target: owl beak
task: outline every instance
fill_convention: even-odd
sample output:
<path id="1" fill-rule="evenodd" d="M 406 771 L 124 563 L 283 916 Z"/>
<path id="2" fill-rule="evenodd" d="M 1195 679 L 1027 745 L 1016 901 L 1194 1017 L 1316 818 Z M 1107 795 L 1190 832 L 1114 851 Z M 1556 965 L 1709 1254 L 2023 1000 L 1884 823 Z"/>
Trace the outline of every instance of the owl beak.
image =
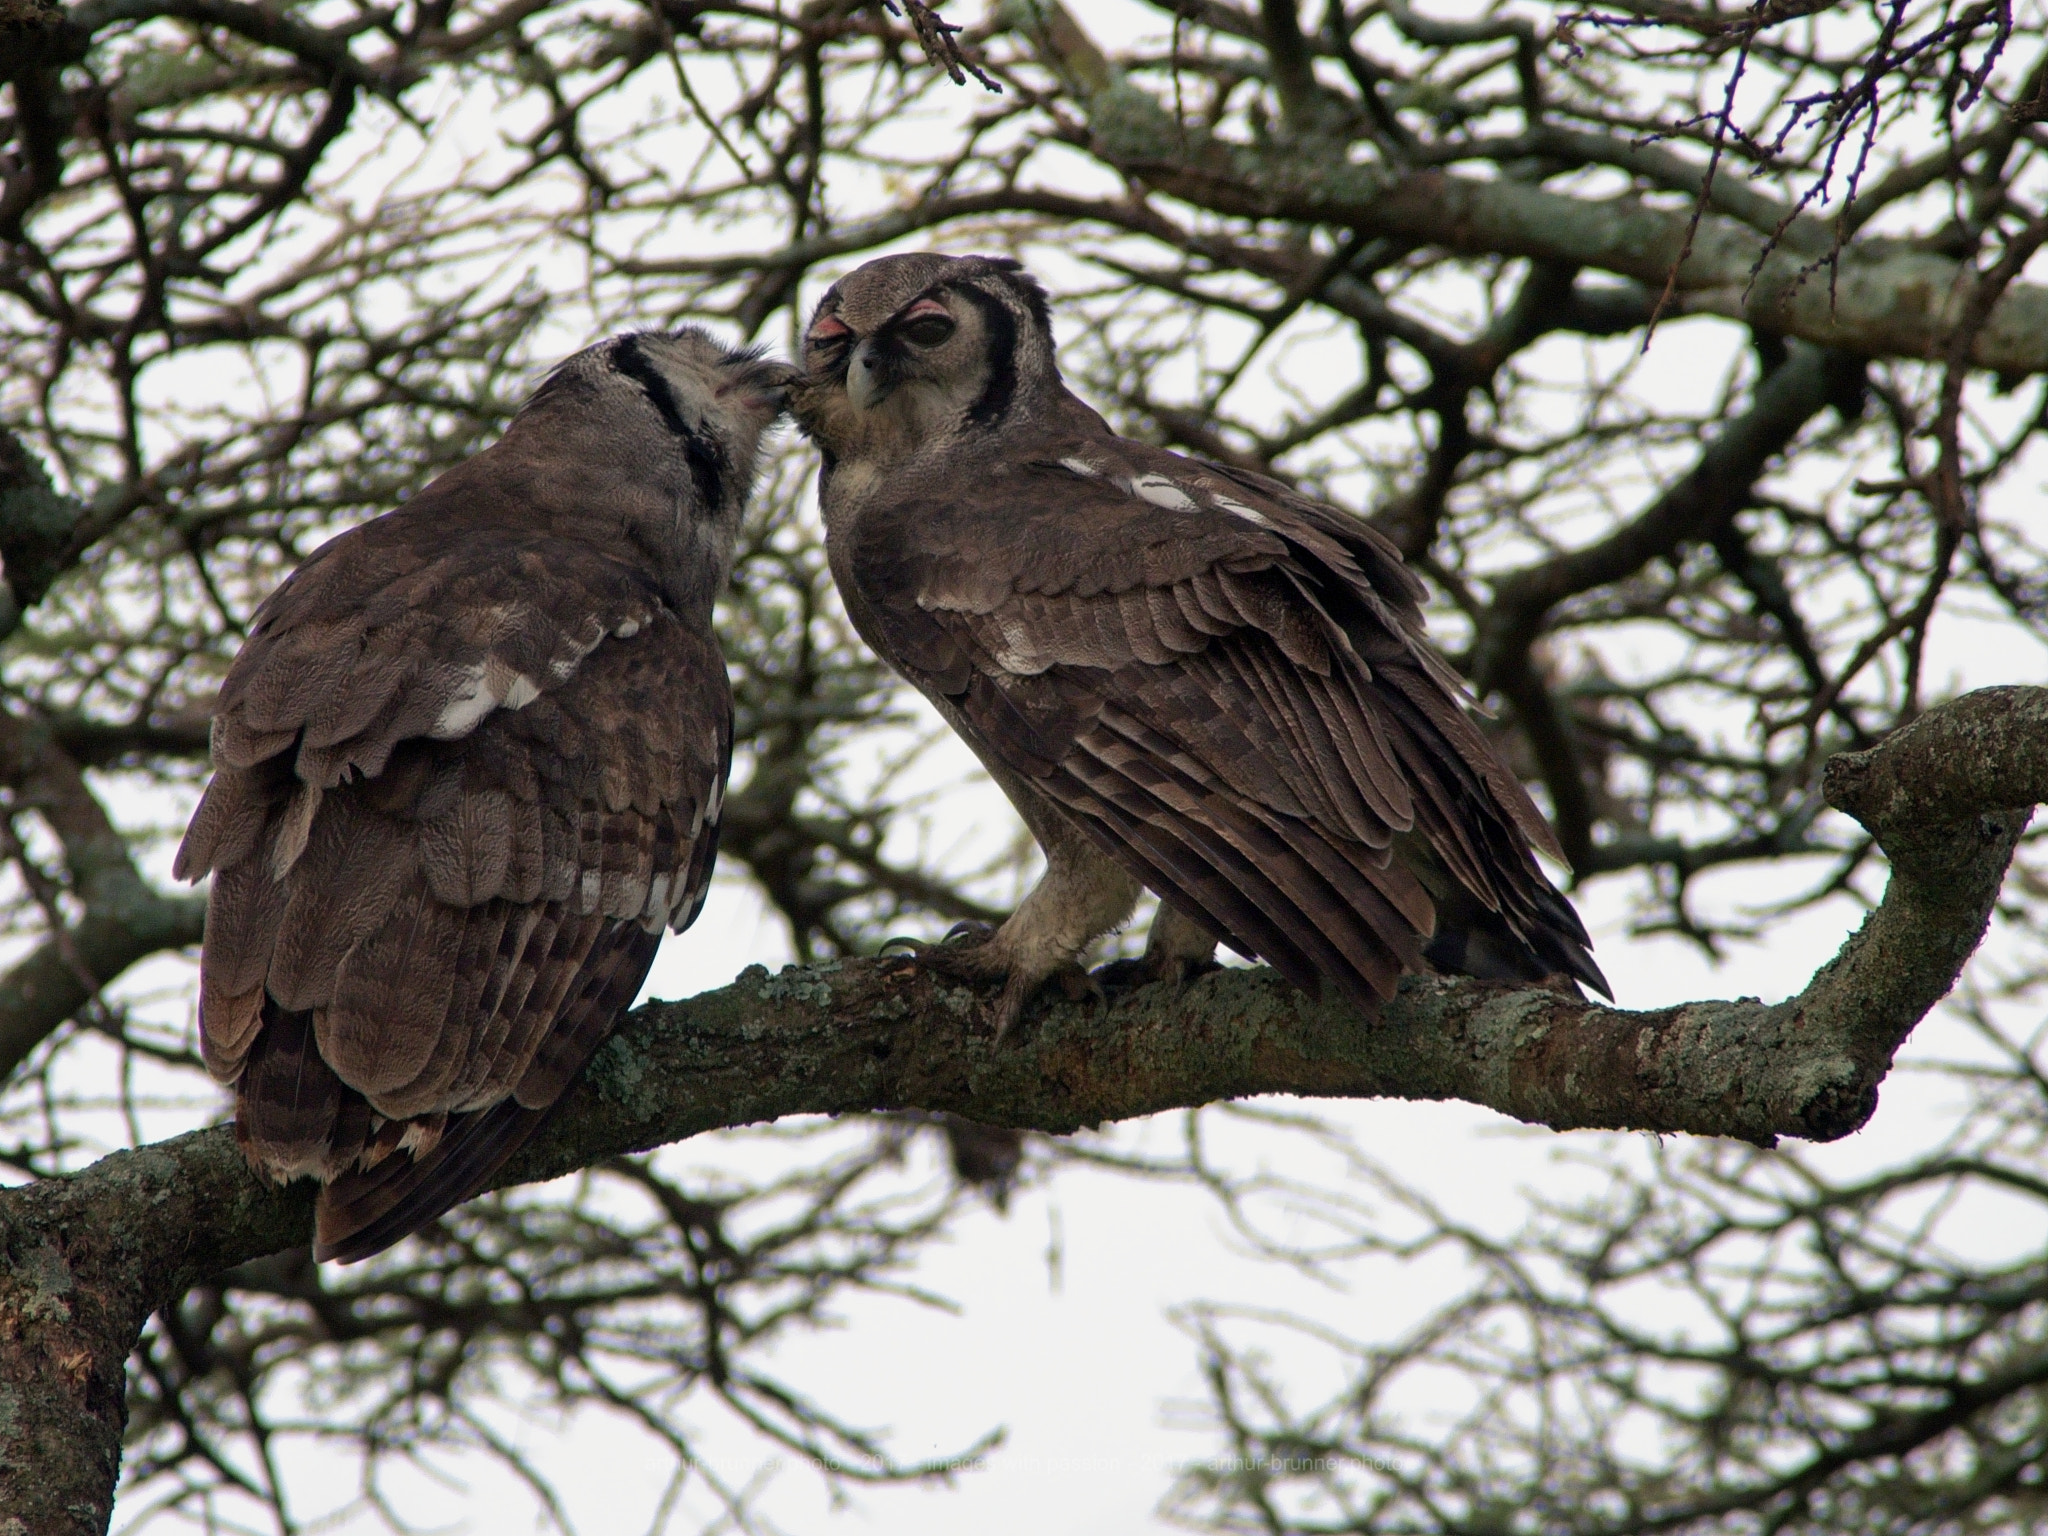
<path id="1" fill-rule="evenodd" d="M 847 397 L 857 409 L 864 411 L 877 407 L 893 390 L 896 381 L 890 375 L 892 371 L 875 338 L 870 338 L 858 344 L 849 361 L 846 378 Z"/>

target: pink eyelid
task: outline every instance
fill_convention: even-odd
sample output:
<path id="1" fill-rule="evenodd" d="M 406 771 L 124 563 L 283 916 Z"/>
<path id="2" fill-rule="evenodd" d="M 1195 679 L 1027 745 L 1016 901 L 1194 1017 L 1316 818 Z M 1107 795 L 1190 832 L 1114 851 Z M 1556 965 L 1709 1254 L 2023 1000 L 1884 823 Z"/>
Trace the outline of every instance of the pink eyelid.
<path id="1" fill-rule="evenodd" d="M 924 298 L 915 303 L 904 313 L 903 318 L 909 320 L 934 315 L 950 319 L 950 313 L 944 306 L 934 299 Z"/>
<path id="2" fill-rule="evenodd" d="M 816 321 L 809 331 L 809 339 L 816 341 L 828 340 L 851 334 L 850 327 L 835 317 L 827 316 Z"/>

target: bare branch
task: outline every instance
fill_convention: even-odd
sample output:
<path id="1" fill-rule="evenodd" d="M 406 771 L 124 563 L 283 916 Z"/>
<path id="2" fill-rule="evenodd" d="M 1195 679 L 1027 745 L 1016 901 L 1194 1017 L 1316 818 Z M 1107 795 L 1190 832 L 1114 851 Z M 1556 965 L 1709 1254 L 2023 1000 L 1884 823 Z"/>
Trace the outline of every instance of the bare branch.
<path id="1" fill-rule="evenodd" d="M 1377 1023 L 1364 1023 L 1337 1001 L 1306 999 L 1265 970 L 1223 971 L 1180 993 L 1148 988 L 1110 1011 L 1059 1003 L 1039 1016 L 1027 1040 L 999 1046 L 972 1023 L 973 994 L 888 960 L 836 963 L 772 975 L 754 966 L 723 990 L 636 1011 L 599 1053 L 564 1111 L 504 1172 L 504 1184 L 546 1178 L 715 1128 L 808 1113 L 906 1108 L 1049 1132 L 1253 1093 L 1465 1099 L 1553 1128 L 1606 1126 L 1733 1136 L 1765 1144 L 1785 1135 L 1833 1140 L 1865 1122 L 1899 1043 L 1948 989 L 1979 940 L 2032 803 L 2048 797 L 2048 688 L 1998 688 L 1939 707 L 1880 747 L 1829 764 L 1830 800 L 1866 824 L 1894 860 L 1885 901 L 1798 997 L 1771 1006 L 1749 999 L 1628 1013 L 1550 991 L 1443 978 L 1412 978 Z M 116 1467 L 124 1363 L 148 1314 L 218 1271 L 306 1241 L 311 1204 L 307 1187 L 266 1188 L 247 1169 L 224 1127 L 106 1158 L 81 1174 L 0 1193 L 0 1377 L 18 1392 L 15 1416 L 0 1426 L 0 1500 L 49 1536 L 104 1531 Z"/>
<path id="2" fill-rule="evenodd" d="M 1820 279 L 1796 251 L 1773 250 L 1761 263 L 1757 231 L 1724 216 L 1694 216 L 1629 198 L 1595 199 L 1559 193 L 1508 178 L 1480 180 L 1434 170 L 1407 172 L 1302 152 L 1297 144 L 1242 145 L 1182 128 L 1150 97 L 1111 70 L 1071 17 L 1057 4 L 1040 4 L 1048 19 L 1032 33 L 1050 65 L 1082 95 L 1098 155 L 1136 180 L 1218 214 L 1341 226 L 1357 232 L 1470 254 L 1509 255 L 1611 272 L 1656 287 L 1672 284 L 1674 313 L 1722 314 L 1761 330 L 1867 356 L 1917 358 L 1940 355 L 1962 321 L 1978 280 L 1953 258 L 1884 242 L 1853 240 L 1842 246 L 1833 283 Z M 1975 336 L 1969 359 L 1978 367 L 2018 375 L 2048 370 L 2048 287 L 2008 286 Z"/>
<path id="3" fill-rule="evenodd" d="M 163 896 L 151 887 L 134 864 L 128 842 L 112 824 L 76 765 L 62 752 L 45 721 L 0 711 L 0 781 L 12 790 L 10 812 L 33 811 L 49 824 L 63 846 L 72 891 L 85 910 L 73 926 L 57 931 L 0 978 L 0 1080 L 4 1080 L 39 1043 L 93 996 L 94 991 L 148 955 L 200 941 L 204 898 Z"/>

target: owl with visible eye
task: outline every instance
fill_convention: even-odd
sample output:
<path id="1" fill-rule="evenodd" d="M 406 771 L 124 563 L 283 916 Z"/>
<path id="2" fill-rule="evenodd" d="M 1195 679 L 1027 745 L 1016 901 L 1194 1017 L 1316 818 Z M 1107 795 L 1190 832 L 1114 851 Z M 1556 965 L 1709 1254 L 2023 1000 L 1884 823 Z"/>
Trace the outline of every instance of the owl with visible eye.
<path id="1" fill-rule="evenodd" d="M 547 1117 L 643 983 L 662 933 L 696 918 L 711 874 L 732 740 L 732 698 L 710 615 L 728 573 L 762 434 L 779 414 L 789 369 L 689 331 L 614 337 L 563 362 L 491 447 L 427 485 L 401 507 L 325 543 L 264 601 L 221 688 L 211 741 L 215 771 L 176 857 L 180 878 L 211 877 L 201 962 L 200 1050 L 211 1075 L 235 1088 L 237 1137 L 252 1166 L 269 1179 L 318 1178 L 316 1255 L 346 1261 L 373 1255 L 480 1190 Z"/>
<path id="2" fill-rule="evenodd" d="M 1178 979 L 1224 943 L 1313 991 L 1328 981 L 1370 1013 L 1406 972 L 1446 972 L 1529 982 L 1562 975 L 1608 993 L 1580 919 L 1532 858 L 1537 848 L 1563 860 L 1553 833 L 1519 782 L 1466 715 L 1463 685 L 1425 638 L 1421 584 L 1390 544 L 1360 520 L 1265 477 L 1124 439 L 1062 384 L 1045 291 L 1011 259 L 916 254 L 873 260 L 831 287 L 812 317 L 790 406 L 823 455 L 819 485 L 831 568 L 857 630 L 963 737 L 1023 817 L 1047 858 L 1045 874 L 1005 923 L 919 949 L 920 962 L 953 976 L 1003 984 L 993 1009 L 1000 1034 L 1048 979 L 1074 979 L 1089 943 L 1127 920 L 1144 886 L 1161 898 L 1140 974 Z"/>

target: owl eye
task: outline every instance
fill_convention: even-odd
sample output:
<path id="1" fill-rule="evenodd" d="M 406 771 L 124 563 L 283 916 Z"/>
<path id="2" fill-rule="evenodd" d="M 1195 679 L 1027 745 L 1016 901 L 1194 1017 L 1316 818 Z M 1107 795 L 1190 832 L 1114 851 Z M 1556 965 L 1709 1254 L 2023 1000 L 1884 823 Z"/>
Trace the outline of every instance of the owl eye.
<path id="1" fill-rule="evenodd" d="M 899 328 L 898 334 L 911 344 L 922 348 L 940 345 L 957 329 L 956 322 L 949 316 L 942 314 L 926 314 L 911 320 Z"/>
<path id="2" fill-rule="evenodd" d="M 829 316 L 818 319 L 805 338 L 807 348 L 817 348 L 842 345 L 851 340 L 852 332 L 846 324 L 834 317 Z"/>

